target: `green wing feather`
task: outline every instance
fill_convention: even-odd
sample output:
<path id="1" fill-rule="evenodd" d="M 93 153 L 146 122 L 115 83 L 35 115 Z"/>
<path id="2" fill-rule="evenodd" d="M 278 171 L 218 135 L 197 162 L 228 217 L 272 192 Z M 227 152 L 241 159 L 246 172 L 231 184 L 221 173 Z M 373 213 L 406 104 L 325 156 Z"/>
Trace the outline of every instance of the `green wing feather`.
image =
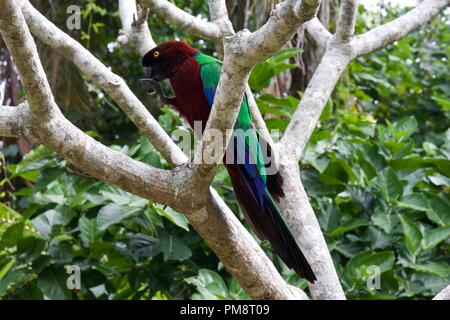
<path id="1" fill-rule="evenodd" d="M 252 124 L 252 119 L 246 95 L 244 95 L 236 123 L 234 127 L 235 131 L 235 143 L 240 143 L 245 142 L 245 148 L 237 148 L 239 162 L 244 164 L 248 175 L 252 178 L 259 176 L 264 185 L 266 181 L 266 171 L 264 163 L 264 159 L 257 134 L 256 130 Z M 222 64 L 221 61 L 213 57 L 201 53 L 197 53 L 196 59 L 200 67 L 200 73 L 203 84 L 204 93 L 210 107 L 212 107 L 216 90 L 219 82 Z"/>

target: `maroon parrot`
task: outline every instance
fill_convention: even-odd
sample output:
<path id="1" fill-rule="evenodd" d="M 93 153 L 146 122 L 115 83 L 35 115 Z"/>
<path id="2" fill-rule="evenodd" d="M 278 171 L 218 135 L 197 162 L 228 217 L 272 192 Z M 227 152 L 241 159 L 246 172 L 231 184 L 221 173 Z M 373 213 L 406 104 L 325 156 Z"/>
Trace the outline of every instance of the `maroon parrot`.
<path id="1" fill-rule="evenodd" d="M 279 173 L 268 175 L 266 169 L 268 165 L 266 156 L 270 156 L 270 146 L 264 142 L 267 147 L 267 154 L 263 154 L 261 146 L 262 139 L 253 125 L 246 95 L 244 96 L 234 129 L 233 142 L 230 146 L 233 157 L 233 161 L 224 162 L 231 178 L 233 188 L 237 199 L 244 214 L 260 239 L 269 241 L 276 252 L 289 268 L 293 268 L 301 277 L 306 278 L 309 282 L 313 282 L 317 279 L 290 231 L 275 201 L 285 196 L 282 190 L 282 178 Z M 219 81 L 222 64 L 220 60 L 204 54 L 181 41 L 169 41 L 154 48 L 145 55 L 142 61 L 145 77 L 142 81 L 149 84 L 159 95 L 163 103 L 173 106 L 188 122 L 193 129 L 195 121 L 200 121 L 204 131 L 213 103 L 216 89 Z M 166 97 L 158 82 L 169 78 L 176 97 Z M 243 131 L 238 129 L 246 130 L 245 137 L 238 133 Z"/>

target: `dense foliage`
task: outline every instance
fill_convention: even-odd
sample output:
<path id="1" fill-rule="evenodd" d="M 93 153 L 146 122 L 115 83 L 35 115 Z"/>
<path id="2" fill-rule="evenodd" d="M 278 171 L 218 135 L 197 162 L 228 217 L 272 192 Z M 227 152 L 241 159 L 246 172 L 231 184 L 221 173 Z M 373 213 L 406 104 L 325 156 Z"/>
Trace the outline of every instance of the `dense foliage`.
<path id="1" fill-rule="evenodd" d="M 448 19 L 442 16 L 422 30 L 376 53 L 352 63 L 333 93 L 301 161 L 301 172 L 306 189 L 318 217 L 346 293 L 349 298 L 428 298 L 450 282 L 450 129 L 450 78 L 448 73 L 450 54 Z M 0 184 L 5 189 L 0 194 L 0 299 L 159 299 L 194 298 L 244 299 L 249 298 L 181 214 L 85 176 L 45 147 L 37 146 L 19 162 L 14 162 L 18 152 L 16 145 L 10 145 L 0 151 L 1 169 L 8 173 Z M 91 123 L 75 112 L 73 118 L 93 136 L 113 148 L 156 167 L 169 168 L 167 164 L 149 142 L 140 135 L 109 98 L 86 81 L 87 103 L 93 105 L 94 118 L 107 120 L 106 124 Z M 119 74 L 124 76 L 137 93 L 145 95 L 136 83 L 141 75 L 138 57 L 129 50 L 115 47 L 115 31 L 103 25 L 120 26 L 114 5 L 103 8 L 88 0 L 84 13 L 91 23 L 76 36 Z M 250 83 L 270 129 L 284 130 L 298 103 L 298 96 L 275 97 L 266 90 L 275 75 L 296 66 L 285 61 L 299 51 L 290 49 L 282 52 L 255 68 Z M 178 36 L 211 53 L 212 49 L 205 43 L 189 36 L 153 17 L 150 23 L 157 42 Z M 221 168 L 213 184 L 235 213 L 245 222 L 234 197 L 226 171 Z M 392 18 L 403 11 L 397 8 L 389 8 L 380 15 L 361 11 L 357 26 L 357 33 Z M 306 288 L 305 284 L 274 255 L 268 243 L 260 243 L 282 274 L 290 283 Z M 166 106 L 160 110 L 159 121 L 168 133 L 184 124 L 177 114 Z M 66 285 L 68 265 L 78 265 L 81 270 L 81 291 L 70 291 Z M 375 265 L 381 273 L 379 288 L 368 285 Z M 207 6 L 198 1 L 192 12 L 207 12 Z"/>

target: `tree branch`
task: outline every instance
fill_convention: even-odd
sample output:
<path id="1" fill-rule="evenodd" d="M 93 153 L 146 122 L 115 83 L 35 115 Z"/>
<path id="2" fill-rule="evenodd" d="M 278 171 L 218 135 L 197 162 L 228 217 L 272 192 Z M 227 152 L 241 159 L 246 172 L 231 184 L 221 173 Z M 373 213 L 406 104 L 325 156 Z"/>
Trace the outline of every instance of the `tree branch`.
<path id="1" fill-rule="evenodd" d="M 235 123 L 240 109 L 240 105 L 243 98 L 244 88 L 247 82 L 250 71 L 250 69 L 237 66 L 234 59 L 235 57 L 229 50 L 233 42 L 235 45 L 239 41 L 233 41 L 234 37 L 225 39 L 225 57 L 219 82 L 216 92 L 213 105 L 201 140 L 194 156 L 194 163 L 195 167 L 192 177 L 192 184 L 202 189 L 208 188 L 217 170 L 218 166 L 222 161 L 227 146 L 232 134 L 232 129 Z"/>
<path id="2" fill-rule="evenodd" d="M 344 292 L 341 285 L 329 250 L 319 224 L 304 188 L 301 180 L 298 163 L 291 163 L 283 161 L 284 156 L 279 167 L 280 173 L 283 177 L 283 190 L 285 194 L 285 198 L 279 204 L 285 216 L 290 229 L 301 247 L 317 278 L 317 280 L 314 284 L 308 283 L 309 290 L 314 300 L 342 300 L 346 299 Z M 280 154 L 285 155 L 291 152 L 289 150 L 283 149 L 283 145 L 280 145 Z"/>
<path id="3" fill-rule="evenodd" d="M 332 36 L 330 32 L 324 27 L 317 17 L 316 17 L 305 23 L 306 28 L 307 32 L 311 35 L 318 45 L 323 48 L 326 48 L 328 42 Z"/>
<path id="4" fill-rule="evenodd" d="M 352 56 L 351 46 L 346 43 L 337 42 L 333 36 L 328 42 L 326 51 L 319 65 L 303 95 L 298 108 L 294 114 L 279 144 L 279 153 L 283 155 L 280 167 L 280 172 L 285 180 L 283 190 L 286 196 L 285 201 L 280 204 L 286 216 L 288 224 L 297 240 L 300 244 L 317 277 L 316 284 L 307 284 L 314 299 L 346 299 L 340 283 L 321 229 L 304 189 L 299 174 L 298 161 L 318 121 L 327 101 L 339 78 L 346 66 L 351 60 Z"/>
<path id="5" fill-rule="evenodd" d="M 180 27 L 214 43 L 221 39 L 221 32 L 220 28 L 217 24 L 209 22 L 197 17 L 195 17 L 169 2 L 165 0 L 140 0 L 143 8 L 149 8 L 168 21 Z"/>
<path id="6" fill-rule="evenodd" d="M 352 51 L 350 45 L 340 43 L 333 39 L 329 42 L 328 47 L 319 65 L 301 99 L 298 109 L 294 114 L 280 142 L 285 150 L 289 150 L 289 154 L 292 162 L 298 162 L 302 153 L 308 142 L 310 137 L 316 126 L 324 107 L 340 76 L 352 58 Z"/>
<path id="7" fill-rule="evenodd" d="M 301 25 L 305 22 L 315 17 L 319 7 L 321 0 L 287 0 L 278 4 L 273 10 L 268 21 L 259 29 L 253 33 L 245 32 L 243 34 L 239 50 L 234 54 L 238 55 L 237 63 L 242 66 L 246 66 L 250 67 L 265 60 L 270 57 L 284 46 L 287 41 L 291 39 Z"/>
<path id="8" fill-rule="evenodd" d="M 450 285 L 448 285 L 448 286 L 441 290 L 433 299 L 434 300 L 450 300 Z"/>
<path id="9" fill-rule="evenodd" d="M 142 57 L 156 45 L 149 30 L 147 20 L 149 11 L 148 8 L 142 9 L 136 7 L 136 0 L 119 0 L 118 4 L 119 6 L 119 13 L 122 25 L 123 26 L 122 33 L 118 38 L 118 41 L 123 47 L 130 46 L 136 49 Z"/>
<path id="10" fill-rule="evenodd" d="M 353 36 L 355 27 L 356 17 L 358 5 L 359 0 L 343 0 L 340 7 L 339 16 L 335 35 L 337 40 L 342 42 L 346 42 L 350 41 Z"/>
<path id="11" fill-rule="evenodd" d="M 450 0 L 424 0 L 418 4 L 415 8 L 398 18 L 392 21 L 369 31 L 362 35 L 355 37 L 352 42 L 355 51 L 355 55 L 358 57 L 375 51 L 397 40 L 398 40 L 412 32 L 429 21 L 447 6 L 450 4 Z"/>
<path id="12" fill-rule="evenodd" d="M 0 136 L 9 137 L 22 137 L 26 135 L 26 124 L 31 120 L 27 119 L 31 116 L 28 108 L 28 104 L 25 102 L 16 107 L 0 106 Z"/>
<path id="13" fill-rule="evenodd" d="M 0 23 L 3 27 L 1 33 L 5 43 L 14 59 L 15 64 L 24 88 L 30 94 L 29 101 L 32 113 L 34 117 L 41 121 L 45 121 L 51 118 L 53 114 L 59 111 L 52 97 L 50 87 L 47 81 L 44 81 L 45 77 L 45 73 L 37 55 L 37 50 L 31 34 L 26 30 L 21 28 L 24 23 L 22 13 L 13 7 L 15 3 L 8 1 L 3 3 L 0 18 Z M 17 42 L 29 43 L 30 45 L 20 48 L 15 45 Z M 27 74 L 26 70 L 36 70 L 32 74 Z"/>

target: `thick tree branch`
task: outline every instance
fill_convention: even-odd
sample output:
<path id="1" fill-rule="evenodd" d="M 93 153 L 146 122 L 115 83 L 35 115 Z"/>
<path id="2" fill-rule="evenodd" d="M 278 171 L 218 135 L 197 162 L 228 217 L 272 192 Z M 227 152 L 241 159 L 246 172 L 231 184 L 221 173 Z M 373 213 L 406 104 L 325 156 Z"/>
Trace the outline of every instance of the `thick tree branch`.
<path id="1" fill-rule="evenodd" d="M 220 28 L 217 24 L 209 22 L 197 17 L 195 17 L 174 5 L 166 0 L 141 0 L 143 8 L 149 8 L 171 23 L 193 33 L 214 43 L 221 39 L 221 32 Z"/>
<path id="2" fill-rule="evenodd" d="M 220 32 L 220 37 L 224 37 L 224 36 L 233 34 L 234 32 L 233 27 L 229 18 L 225 0 L 208 0 L 209 10 L 212 22 L 219 26 Z"/>
<path id="3" fill-rule="evenodd" d="M 0 136 L 9 137 L 22 137 L 26 135 L 26 129 L 27 123 L 31 120 L 27 119 L 31 116 L 28 108 L 28 104 L 25 102 L 16 107 L 0 106 Z"/>
<path id="4" fill-rule="evenodd" d="M 283 190 L 285 194 L 285 198 L 279 204 L 286 218 L 286 220 L 291 230 L 315 273 L 317 280 L 314 284 L 308 283 L 309 289 L 314 300 L 342 300 L 346 299 L 344 292 L 341 285 L 322 231 L 301 181 L 298 163 L 293 163 L 285 162 L 286 158 L 282 157 L 280 167 L 280 173 L 283 177 Z M 283 145 L 279 145 L 281 155 L 290 154 L 290 150 L 283 149 Z"/>
<path id="5" fill-rule="evenodd" d="M 349 62 L 351 61 L 352 55 L 352 49 L 350 45 L 340 43 L 333 39 L 329 42 L 327 50 L 303 95 L 298 108 L 294 114 L 280 142 L 283 146 L 285 150 L 290 150 L 289 155 L 292 162 L 298 162 L 302 153 L 308 142 L 310 137 L 316 126 L 324 107 L 340 76 Z"/>
<path id="6" fill-rule="evenodd" d="M 446 287 L 437 294 L 433 299 L 434 300 L 450 300 L 450 285 L 449 285 Z"/>
<path id="7" fill-rule="evenodd" d="M 358 5 L 359 0 L 343 0 L 340 7 L 339 16 L 335 35 L 337 40 L 342 42 L 346 42 L 350 41 L 353 36 L 355 27 L 356 17 Z"/>
<path id="8" fill-rule="evenodd" d="M 170 163 L 179 164 L 185 163 L 188 159 L 161 127 L 147 109 L 131 91 L 122 78 L 112 72 L 93 55 L 80 44 L 49 21 L 26 0 L 19 0 L 22 8 L 23 14 L 31 30 L 40 40 L 72 62 L 97 85 L 108 93 L 137 127 L 152 143 Z"/>
<path id="9" fill-rule="evenodd" d="M 397 40 L 398 40 L 412 32 L 429 21 L 447 6 L 450 4 L 450 0 L 424 0 L 418 4 L 415 8 L 398 18 L 392 21 L 369 31 L 362 35 L 355 37 L 352 42 L 356 56 L 358 57 L 377 50 Z"/>
<path id="10" fill-rule="evenodd" d="M 238 67 L 235 60 L 236 57 L 230 49 L 235 45 L 239 43 L 234 36 L 224 40 L 225 57 L 220 78 L 213 105 L 201 140 L 194 157 L 194 163 L 195 167 L 192 178 L 193 185 L 204 189 L 209 186 L 215 174 L 219 164 L 221 163 L 228 143 L 232 134 L 232 129 L 235 123 L 240 109 L 240 105 L 243 98 L 244 89 L 250 72 L 250 68 Z"/>
<path id="11" fill-rule="evenodd" d="M 318 45 L 323 48 L 326 48 L 328 42 L 332 36 L 331 34 L 319 20 L 317 17 L 316 17 L 305 23 L 306 29 L 307 31 L 313 38 Z"/>
<path id="12" fill-rule="evenodd" d="M 279 153 L 283 155 L 281 161 L 280 172 L 285 180 L 283 187 L 286 196 L 284 202 L 279 203 L 287 217 L 288 223 L 296 239 L 300 244 L 317 277 L 317 282 L 313 284 L 308 284 L 312 296 L 316 299 L 346 299 L 340 283 L 322 232 L 302 184 L 299 174 L 298 161 L 318 121 L 324 107 L 339 78 L 346 66 L 351 60 L 352 56 L 351 45 L 338 42 L 333 38 L 328 41 L 327 49 L 300 102 L 298 109 L 293 116 L 279 144 Z"/>
<path id="13" fill-rule="evenodd" d="M 118 41 L 123 47 L 130 46 L 136 49 L 141 56 L 143 56 L 154 47 L 156 46 L 148 27 L 147 20 L 149 11 L 147 7 L 146 9 L 136 8 L 136 0 L 119 0 L 119 12 L 123 28 L 122 33 L 118 38 Z"/>
<path id="14" fill-rule="evenodd" d="M 45 77 L 45 73 L 37 55 L 37 50 L 33 39 L 31 35 L 28 31 L 21 28 L 24 23 L 22 13 L 14 7 L 15 2 L 7 1 L 2 4 L 0 19 L 0 23 L 3 27 L 1 33 L 5 43 L 14 59 L 15 64 L 25 90 L 30 93 L 29 101 L 33 116 L 42 121 L 46 121 L 52 117 L 55 112 L 57 112 L 57 108 L 52 96 L 50 87 L 47 81 L 44 81 Z M 15 44 L 19 42 L 31 44 L 22 48 L 18 48 Z M 36 70 L 32 74 L 27 74 L 26 70 Z"/>
<path id="15" fill-rule="evenodd" d="M 284 46 L 287 41 L 291 39 L 301 25 L 305 22 L 315 17 L 321 0 L 287 0 L 279 3 L 271 13 L 269 20 L 259 29 L 253 33 L 245 32 L 243 34 L 239 50 L 236 54 L 238 55 L 237 63 L 242 66 L 251 67 L 258 63 L 262 62 L 270 57 Z"/>

